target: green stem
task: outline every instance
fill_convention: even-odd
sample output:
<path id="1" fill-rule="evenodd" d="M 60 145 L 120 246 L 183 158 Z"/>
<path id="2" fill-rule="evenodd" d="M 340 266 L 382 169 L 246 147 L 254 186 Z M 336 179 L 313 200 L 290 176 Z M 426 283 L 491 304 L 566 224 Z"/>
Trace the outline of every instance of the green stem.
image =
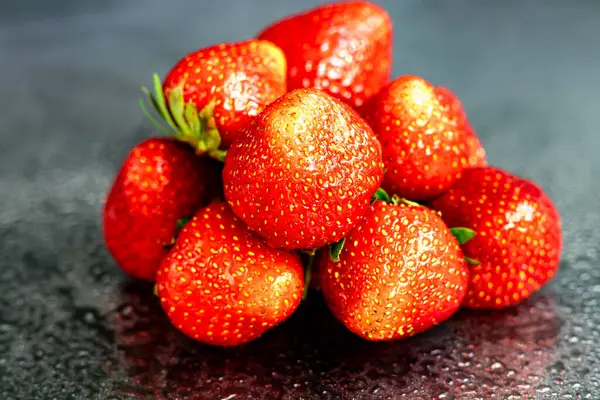
<path id="1" fill-rule="evenodd" d="M 157 111 L 164 120 L 177 132 L 178 130 L 177 124 L 174 122 L 172 118 L 164 96 L 162 85 L 160 78 L 157 73 L 153 75 L 154 96 L 147 91 L 150 95 L 151 100 Z"/>
<path id="2" fill-rule="evenodd" d="M 302 300 L 306 300 L 306 299 L 308 295 L 312 274 L 312 268 L 314 263 L 315 257 L 315 255 L 308 255 L 307 258 L 307 262 L 305 268 L 305 283 L 303 293 Z"/>
<path id="3" fill-rule="evenodd" d="M 184 89 L 185 81 L 170 91 L 166 100 L 161 81 L 158 75 L 154 73 L 153 78 L 154 93 L 142 86 L 142 90 L 147 101 L 152 107 L 155 115 L 148 110 L 143 99 L 139 105 L 142 111 L 155 126 L 167 134 L 192 146 L 199 155 L 207 155 L 220 161 L 225 159 L 226 151 L 220 148 L 221 138 L 214 120 L 214 111 L 215 101 L 210 101 L 206 107 L 198 111 L 195 104 L 191 102 L 186 103 L 184 97 Z M 156 114 L 163 122 L 159 121 L 155 116 Z"/>
<path id="4" fill-rule="evenodd" d="M 333 243 L 329 245 L 329 251 L 330 259 L 334 262 L 338 262 L 340 259 L 340 254 L 343 249 L 345 242 L 346 238 L 343 238 L 337 242 Z"/>
<path id="5" fill-rule="evenodd" d="M 384 201 L 388 203 L 392 202 L 388 194 L 383 188 L 379 188 L 375 193 L 372 198 L 371 203 L 373 203 L 376 201 Z"/>
<path id="6" fill-rule="evenodd" d="M 392 202 L 397 205 L 398 204 L 403 203 L 410 206 L 416 206 L 416 207 L 420 206 L 420 204 L 416 202 L 408 200 L 409 199 L 403 198 L 399 198 L 398 196 L 394 195 L 392 198 Z"/>

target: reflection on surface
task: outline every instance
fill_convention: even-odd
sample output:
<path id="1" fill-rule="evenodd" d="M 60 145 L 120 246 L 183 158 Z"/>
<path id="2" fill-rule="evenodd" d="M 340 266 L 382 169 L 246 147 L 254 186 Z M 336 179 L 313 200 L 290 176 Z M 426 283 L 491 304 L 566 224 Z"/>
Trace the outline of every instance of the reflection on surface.
<path id="1" fill-rule="evenodd" d="M 126 366 L 129 378 L 120 391 L 139 397 L 255 399 L 260 398 L 373 398 L 404 397 L 413 399 L 454 398 L 466 399 L 495 394 L 499 398 L 532 398 L 548 365 L 554 361 L 553 345 L 559 330 L 552 297 L 541 295 L 518 307 L 504 312 L 489 313 L 462 311 L 448 322 L 421 335 L 402 341 L 387 343 L 371 343 L 354 336 L 332 318 L 318 294 L 314 294 L 289 321 L 257 341 L 240 348 L 228 349 L 214 348 L 191 341 L 172 328 L 163 313 L 148 284 L 131 283 L 123 288 L 121 305 L 114 316 L 117 345 L 122 355 L 121 363 Z"/>

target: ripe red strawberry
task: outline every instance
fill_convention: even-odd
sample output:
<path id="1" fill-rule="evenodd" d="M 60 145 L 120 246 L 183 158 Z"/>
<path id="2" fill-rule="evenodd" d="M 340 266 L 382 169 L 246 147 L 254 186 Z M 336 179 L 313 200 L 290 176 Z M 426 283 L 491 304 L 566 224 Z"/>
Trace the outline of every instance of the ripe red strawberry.
<path id="1" fill-rule="evenodd" d="M 224 152 L 218 150 L 228 148 L 240 129 L 244 126 L 268 104 L 286 92 L 286 59 L 282 51 L 272 43 L 260 40 L 252 40 L 244 42 L 222 44 L 202 49 L 187 55 L 177 63 L 167 75 L 162 86 L 158 77 L 154 77 L 155 92 L 154 97 L 146 91 L 155 109 L 168 125 L 167 132 L 179 139 L 190 143 L 200 154 L 207 153 L 216 158 L 224 158 Z M 162 125 L 147 113 L 158 126 Z"/>
<path id="2" fill-rule="evenodd" d="M 321 89 L 353 106 L 359 106 L 389 81 L 392 61 L 392 22 L 386 11 L 374 4 L 363 1 L 354 1 L 323 5 L 302 13 L 284 19 L 268 27 L 260 34 L 258 38 L 272 41 L 285 52 L 288 63 L 288 82 L 289 90 L 310 87 Z"/>
<path id="3" fill-rule="evenodd" d="M 467 164 L 469 168 L 476 167 L 483 167 L 487 166 L 486 153 L 477 135 L 474 131 L 467 117 L 467 115 L 460 101 L 456 95 L 447 88 L 438 85 L 435 89 L 438 99 L 443 108 L 448 110 L 448 113 L 457 117 L 456 125 L 461 126 L 465 133 L 465 137 L 467 149 L 466 153 L 468 156 Z"/>
<path id="4" fill-rule="evenodd" d="M 468 121 L 465 113 L 457 98 L 447 88 L 436 88 L 421 78 L 414 76 L 402 76 L 385 87 L 365 104 L 361 112 L 380 140 L 383 152 L 383 159 L 386 169 L 383 186 L 386 190 L 399 196 L 416 200 L 424 200 L 443 193 L 460 175 L 465 168 L 486 165 L 484 150 Z"/>
<path id="5" fill-rule="evenodd" d="M 422 206 L 401 204 L 397 205 L 376 201 L 362 220 L 349 234 L 336 262 L 327 257 L 320 259 L 321 288 L 326 301 L 334 315 L 354 333 L 366 339 L 377 341 L 400 339 L 423 331 L 449 318 L 460 306 L 468 286 L 468 270 L 457 240 L 436 213 Z"/>
<path id="6" fill-rule="evenodd" d="M 477 260 L 480 264 L 471 266 L 471 281 L 464 305 L 473 308 L 502 308 L 518 303 L 542 287 L 557 272 L 562 244 L 560 216 L 550 199 L 536 184 L 495 168 L 475 168 L 464 172 L 462 177 L 444 194 L 430 203 L 440 212 L 448 226 L 463 226 L 476 231 L 476 237 L 462 246 L 465 256 Z"/>
<path id="7" fill-rule="evenodd" d="M 371 129 L 351 107 L 316 89 L 299 89 L 289 93 L 272 103 L 240 133 L 239 138 L 228 151 L 223 174 L 225 196 L 234 213 L 262 236 L 273 247 L 292 249 L 312 249 L 338 240 L 346 235 L 368 209 L 371 198 L 380 185 L 383 175 L 380 146 Z"/>
<path id="8" fill-rule="evenodd" d="M 225 203 L 214 203 L 198 212 L 194 218 L 183 228 L 172 250 L 161 264 L 157 277 L 157 288 L 161 303 L 173 324 L 185 334 L 208 345 L 233 346 L 252 341 L 291 315 L 300 303 L 304 285 L 302 265 L 299 256 L 280 250 L 272 249 L 235 216 Z"/>
<path id="9" fill-rule="evenodd" d="M 108 249 L 123 270 L 133 277 L 154 281 L 158 266 L 170 246 L 177 231 L 177 224 L 180 219 L 191 216 L 204 202 L 207 184 L 211 178 L 211 169 L 204 160 L 196 156 L 190 148 L 183 144 L 169 138 L 153 138 L 145 141 L 133 148 L 121 168 L 107 197 L 103 212 L 103 225 L 105 242 Z"/>

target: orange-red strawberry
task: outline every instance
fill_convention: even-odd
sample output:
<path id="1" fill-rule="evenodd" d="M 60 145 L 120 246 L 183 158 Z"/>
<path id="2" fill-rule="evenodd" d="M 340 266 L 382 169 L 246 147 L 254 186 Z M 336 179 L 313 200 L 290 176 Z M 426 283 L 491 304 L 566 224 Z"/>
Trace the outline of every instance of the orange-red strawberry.
<path id="1" fill-rule="evenodd" d="M 333 314 L 353 332 L 361 337 L 375 341 L 399 339 L 419 333 L 447 319 L 459 308 L 468 287 L 468 270 L 457 240 L 436 213 L 422 206 L 401 204 L 397 205 L 376 201 L 362 220 L 348 235 L 337 262 L 327 257 L 322 257 L 319 270 L 323 295 Z"/>
<path id="2" fill-rule="evenodd" d="M 157 288 L 161 303 L 173 324 L 185 334 L 197 340 L 211 345 L 232 346 L 252 341 L 291 315 L 300 303 L 304 285 L 302 265 L 298 255 L 271 248 L 234 215 L 225 203 L 214 203 L 198 212 L 190 222 L 182 229 L 174 247 L 163 261 L 157 274 Z"/>
<path id="3" fill-rule="evenodd" d="M 399 196 L 416 200 L 424 200 L 443 193 L 460 175 L 465 168 L 486 165 L 484 150 L 474 132 L 458 99 L 447 88 L 437 88 L 421 78 L 414 76 L 402 76 L 386 86 L 363 106 L 361 113 L 372 127 L 381 142 L 386 173 L 383 184 L 386 190 Z"/>
<path id="4" fill-rule="evenodd" d="M 260 33 L 259 38 L 271 41 L 277 45 L 285 52 L 288 63 L 288 80 L 289 90 L 310 87 L 318 88 L 355 106 L 359 106 L 389 81 L 392 61 L 392 23 L 388 14 L 381 8 L 375 4 L 363 1 L 356 1 L 329 4 L 323 5 L 299 14 L 291 16 L 273 24 Z"/>
<path id="5" fill-rule="evenodd" d="M 468 158 L 467 165 L 469 168 L 478 167 L 483 167 L 487 166 L 486 153 L 479 139 L 468 120 L 467 115 L 460 101 L 456 95 L 447 88 L 438 85 L 435 89 L 438 99 L 443 108 L 448 110 L 448 114 L 455 116 L 457 126 L 461 126 L 465 136 L 467 150 L 466 153 Z"/>
<path id="6" fill-rule="evenodd" d="M 166 76 L 162 85 L 158 76 L 154 77 L 155 92 L 153 96 L 146 90 L 152 105 L 168 126 L 164 129 L 177 138 L 191 144 L 199 154 L 207 153 L 216 158 L 223 158 L 224 152 L 219 150 L 227 149 L 241 128 L 268 104 L 286 92 L 286 59 L 282 51 L 272 43 L 261 40 L 251 40 L 246 42 L 226 43 L 201 49 L 187 55 L 177 63 Z M 158 126 L 162 125 L 147 113 Z"/>
<path id="7" fill-rule="evenodd" d="M 562 244 L 561 225 L 559 215 L 550 198 L 534 183 L 495 168 L 476 168 L 465 171 L 460 179 L 444 194 L 431 202 L 432 207 L 440 211 L 448 226 L 463 226 L 476 231 L 476 237 L 462 245 L 465 256 L 477 260 L 480 264 L 471 266 L 471 280 L 464 305 L 473 308 L 501 308 L 513 305 L 527 298 L 554 276 L 558 268 Z"/>
<path id="8" fill-rule="evenodd" d="M 168 138 L 154 138 L 146 140 L 132 149 L 121 168 L 107 197 L 103 212 L 103 227 L 106 246 L 123 270 L 133 277 L 153 281 L 158 267 L 177 233 L 178 221 L 183 218 L 190 217 L 203 204 L 208 183 L 212 178 L 210 165 L 204 160 L 196 156 L 188 146 Z"/>
<path id="9" fill-rule="evenodd" d="M 337 241 L 346 235 L 368 209 L 371 198 L 380 185 L 383 175 L 380 146 L 371 129 L 351 107 L 316 89 L 298 89 L 283 96 L 271 104 L 251 122 L 228 151 L 223 174 L 225 196 L 234 213 L 267 240 L 271 246 L 289 249 L 312 249 Z"/>

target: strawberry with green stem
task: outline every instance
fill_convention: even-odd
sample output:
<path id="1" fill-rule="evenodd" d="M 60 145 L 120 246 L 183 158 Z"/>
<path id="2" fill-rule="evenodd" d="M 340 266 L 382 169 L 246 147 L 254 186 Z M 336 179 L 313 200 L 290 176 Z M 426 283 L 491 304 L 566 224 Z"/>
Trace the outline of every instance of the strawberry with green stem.
<path id="1" fill-rule="evenodd" d="M 211 194 L 211 183 L 217 171 L 208 159 L 197 157 L 189 147 L 175 140 L 168 138 L 153 138 L 140 143 L 132 149 L 123 164 L 108 194 L 103 210 L 103 229 L 106 246 L 121 268 L 130 275 L 136 278 L 154 281 L 158 266 L 170 247 L 185 218 L 193 215 L 197 208 L 205 204 Z"/>
<path id="2" fill-rule="evenodd" d="M 268 104 L 286 92 L 286 60 L 282 51 L 272 43 L 262 40 L 250 40 L 243 42 L 221 44 L 205 48 L 187 55 L 175 64 L 162 83 L 157 75 L 153 77 L 154 95 L 147 88 L 142 89 L 158 118 L 148 111 L 143 100 L 139 104 L 152 123 L 168 134 L 191 145 L 198 154 L 205 154 L 223 161 L 227 149 L 244 126 Z"/>
<path id="3" fill-rule="evenodd" d="M 314 254 L 310 254 L 307 262 L 305 263 L 306 267 L 306 273 L 307 289 L 320 289 L 319 283 L 320 279 L 319 267 L 329 260 L 335 262 L 339 262 L 341 253 L 346 242 L 346 238 L 343 238 L 337 242 L 331 244 L 320 249 Z M 382 201 L 386 203 L 397 205 L 402 203 L 403 204 L 414 206 L 419 206 L 419 204 L 408 200 L 399 198 L 397 195 L 389 196 L 385 190 L 381 188 L 376 191 L 372 198 L 372 204 L 377 201 Z M 475 236 L 475 232 L 471 229 L 459 227 L 450 228 L 451 233 L 455 237 L 459 244 L 463 244 L 469 241 Z M 465 256 L 464 260 L 469 264 L 474 266 L 480 263 L 476 260 Z"/>
<path id="4" fill-rule="evenodd" d="M 300 304 L 304 285 L 302 266 L 298 255 L 271 248 L 234 215 L 226 203 L 214 203 L 198 212 L 181 231 L 173 248 L 164 259 L 157 274 L 157 294 L 171 322 L 181 331 L 192 338 L 207 344 L 222 346 L 235 346 L 255 340 L 268 330 L 287 319 Z"/>
<path id="5" fill-rule="evenodd" d="M 446 88 L 434 86 L 420 77 L 407 75 L 398 78 L 383 88 L 365 103 L 360 112 L 373 129 L 381 144 L 386 172 L 382 186 L 391 193 L 417 201 L 433 198 L 448 189 L 464 170 L 473 167 L 486 165 L 485 152 L 468 120 L 465 112 L 456 96 Z"/>
<path id="6" fill-rule="evenodd" d="M 342 245 L 331 246 L 331 257 L 320 256 L 319 267 L 321 288 L 326 301 L 333 314 L 353 332 L 366 339 L 376 341 L 400 339 L 423 331 L 449 318 L 459 307 L 467 290 L 469 272 L 458 242 L 472 238 L 472 232 L 466 229 L 451 231 L 434 210 L 392 196 L 388 204 L 386 194 L 378 192 L 385 200 L 375 200 L 361 222 L 349 234 Z"/>
<path id="7" fill-rule="evenodd" d="M 321 91 L 314 89 L 298 89 L 281 97 L 266 107 L 241 133 L 227 153 L 223 174 L 225 196 L 234 213 L 273 247 L 289 249 L 314 249 L 340 240 L 359 222 L 369 206 L 371 198 L 379 186 L 383 177 L 380 145 L 371 129 L 351 107 Z"/>
<path id="8" fill-rule="evenodd" d="M 465 255 L 478 260 L 480 265 L 472 265 L 469 288 L 464 305 L 471 308 L 498 309 L 514 305 L 526 299 L 549 281 L 556 273 L 559 267 L 562 239 L 560 216 L 551 199 L 534 183 L 497 168 L 486 167 L 467 170 L 446 193 L 431 201 L 430 205 L 441 212 L 442 217 L 449 226 L 465 226 L 478 233 L 475 238 L 462 246 Z"/>

